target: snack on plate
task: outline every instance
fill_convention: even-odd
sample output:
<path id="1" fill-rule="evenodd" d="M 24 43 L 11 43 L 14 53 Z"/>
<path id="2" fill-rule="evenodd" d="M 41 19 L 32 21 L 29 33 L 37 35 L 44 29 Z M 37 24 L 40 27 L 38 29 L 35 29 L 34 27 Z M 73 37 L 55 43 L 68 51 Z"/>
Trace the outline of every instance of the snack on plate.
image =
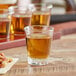
<path id="1" fill-rule="evenodd" d="M 4 68 L 8 63 L 12 62 L 12 58 L 7 57 L 3 54 L 5 53 L 0 53 L 0 68 Z"/>

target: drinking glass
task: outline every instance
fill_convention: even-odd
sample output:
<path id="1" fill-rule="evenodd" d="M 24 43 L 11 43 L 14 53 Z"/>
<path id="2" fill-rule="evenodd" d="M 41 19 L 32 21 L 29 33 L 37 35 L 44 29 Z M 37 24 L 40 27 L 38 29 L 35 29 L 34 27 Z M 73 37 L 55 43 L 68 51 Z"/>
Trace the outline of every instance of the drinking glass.
<path id="1" fill-rule="evenodd" d="M 0 9 L 0 39 L 4 39 L 9 38 L 10 30 L 10 20 L 11 22 L 10 16 L 8 10 L 4 9 Z M 1 13 L 1 11 L 2 11 L 2 12 Z"/>
<path id="2" fill-rule="evenodd" d="M 22 8 L 17 6 L 11 6 L 13 7 L 9 7 L 9 11 L 11 12 L 11 34 L 19 36 L 23 36 L 24 34 L 24 27 L 28 26 L 29 25 L 30 25 L 32 13 L 31 10 L 30 10 L 26 7 L 24 8 L 23 6 Z"/>
<path id="3" fill-rule="evenodd" d="M 45 65 L 49 63 L 49 59 L 50 55 L 52 42 L 53 34 L 54 29 L 50 26 L 28 26 L 24 28 L 26 36 L 26 40 L 27 50 L 28 60 L 28 64 L 35 65 Z"/>
<path id="4" fill-rule="evenodd" d="M 33 14 L 31 22 L 32 27 L 34 25 L 36 25 L 49 26 L 51 15 L 51 13 L 52 5 L 50 5 L 42 3 L 37 3 L 32 5 L 33 10 Z"/>

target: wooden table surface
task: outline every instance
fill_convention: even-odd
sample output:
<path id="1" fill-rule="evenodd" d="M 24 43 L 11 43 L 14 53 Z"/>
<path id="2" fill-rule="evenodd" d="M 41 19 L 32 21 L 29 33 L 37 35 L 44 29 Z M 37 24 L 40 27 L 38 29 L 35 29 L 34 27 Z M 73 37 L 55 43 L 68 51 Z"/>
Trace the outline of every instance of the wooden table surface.
<path id="1" fill-rule="evenodd" d="M 62 37 L 62 38 L 58 40 L 54 40 L 53 43 L 52 47 L 51 56 L 49 60 L 50 63 L 48 65 L 44 66 L 31 66 L 27 64 L 26 51 L 26 46 L 19 47 L 5 50 L 0 51 L 0 52 L 4 52 L 7 56 L 15 57 L 19 58 L 19 60 L 6 74 L 2 75 L 0 75 L 1 76 L 66 76 L 64 75 L 69 76 L 76 76 L 76 34 L 70 34 L 72 35 L 67 35 Z M 54 61 L 52 60 L 53 58 L 54 60 Z"/>

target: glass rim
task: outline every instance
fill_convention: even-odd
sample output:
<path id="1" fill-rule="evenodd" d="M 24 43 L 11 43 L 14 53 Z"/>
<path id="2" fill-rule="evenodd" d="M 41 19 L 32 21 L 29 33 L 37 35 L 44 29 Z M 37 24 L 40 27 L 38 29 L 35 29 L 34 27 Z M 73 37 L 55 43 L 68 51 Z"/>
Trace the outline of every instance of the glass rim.
<path id="1" fill-rule="evenodd" d="M 18 6 L 11 6 L 7 9 L 10 11 L 12 11 L 16 8 L 18 8 Z"/>
<path id="2" fill-rule="evenodd" d="M 25 8 L 23 9 L 17 9 L 20 7 L 16 6 L 10 6 L 8 9 L 9 12 L 13 12 L 15 10 L 21 10 L 19 11 L 24 10 L 25 10 Z"/>
<path id="3" fill-rule="evenodd" d="M 30 11 L 31 12 L 32 8 L 31 10 L 29 9 L 31 5 L 32 7 L 32 4 L 29 4 L 27 8 L 27 5 L 26 8 L 21 6 L 17 7 L 19 6 L 10 6 L 8 9 L 9 12 L 11 12 L 19 10 L 24 12 L 25 11 Z M 19 9 L 19 7 L 20 7 L 20 8 Z"/>
<path id="4" fill-rule="evenodd" d="M 18 14 L 25 15 L 30 15 L 31 17 L 32 13 L 31 10 L 30 11 L 27 7 L 25 8 L 21 7 L 20 9 L 18 6 L 11 6 L 8 8 L 8 12 L 9 11 L 11 15 L 16 14 L 20 15 Z"/>
<path id="5" fill-rule="evenodd" d="M 45 28 L 43 27 L 50 28 L 47 30 L 54 31 L 54 27 L 50 26 L 41 26 L 37 25 L 39 26 L 35 25 L 33 26 L 28 26 L 24 27 L 24 31 L 27 29 L 25 28 L 32 27 L 42 27 Z"/>
<path id="6" fill-rule="evenodd" d="M 53 8 L 53 5 L 52 4 L 44 3 L 33 3 L 31 4 L 38 5 L 49 5 L 49 8 Z"/>
<path id="7" fill-rule="evenodd" d="M 23 6 L 19 6 L 15 5 L 17 6 L 11 6 L 7 9 L 9 10 L 13 9 L 11 8 L 15 9 Z M 32 3 L 27 5 L 29 6 L 27 8 L 33 5 Z M 20 10 L 24 10 L 25 8 L 24 9 L 20 9 Z"/>

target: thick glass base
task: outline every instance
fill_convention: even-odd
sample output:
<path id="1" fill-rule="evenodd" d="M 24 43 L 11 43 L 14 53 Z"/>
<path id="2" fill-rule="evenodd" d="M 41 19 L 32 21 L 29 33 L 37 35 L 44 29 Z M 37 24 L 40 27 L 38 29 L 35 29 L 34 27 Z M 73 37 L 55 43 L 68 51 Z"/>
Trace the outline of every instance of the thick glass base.
<path id="1" fill-rule="evenodd" d="M 28 64 L 33 65 L 47 65 L 49 63 L 48 60 L 49 59 L 37 59 L 28 57 Z"/>

